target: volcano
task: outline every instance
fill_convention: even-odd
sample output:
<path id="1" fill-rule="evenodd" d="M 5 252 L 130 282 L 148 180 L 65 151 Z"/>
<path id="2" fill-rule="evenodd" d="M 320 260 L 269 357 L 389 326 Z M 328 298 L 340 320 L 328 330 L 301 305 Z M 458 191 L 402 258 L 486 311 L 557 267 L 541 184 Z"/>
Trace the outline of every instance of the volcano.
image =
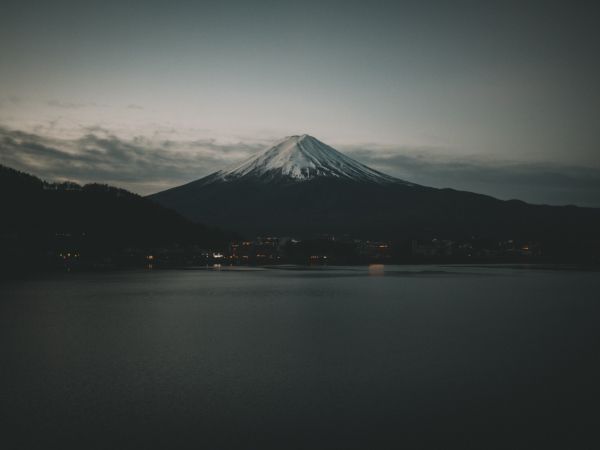
<path id="1" fill-rule="evenodd" d="M 409 184 L 370 168 L 347 156 L 309 135 L 303 134 L 288 137 L 274 146 L 231 169 L 218 172 L 208 179 L 229 181 L 243 179 L 248 180 L 252 179 L 270 182 L 301 181 L 309 181 L 318 178 L 331 178 L 349 181 L 380 184 L 401 182 Z"/>
<path id="2" fill-rule="evenodd" d="M 504 201 L 489 196 L 469 192 L 423 186 L 393 177 L 367 167 L 308 134 L 290 136 L 237 166 L 213 173 L 196 181 L 151 195 L 151 199 L 197 222 L 228 228 L 249 236 L 264 235 L 311 237 L 322 235 L 347 235 L 360 238 L 381 239 L 422 238 L 436 237 L 456 239 L 477 237 L 518 239 L 573 239 L 593 236 L 600 225 L 600 209 L 533 205 L 517 200 Z"/>

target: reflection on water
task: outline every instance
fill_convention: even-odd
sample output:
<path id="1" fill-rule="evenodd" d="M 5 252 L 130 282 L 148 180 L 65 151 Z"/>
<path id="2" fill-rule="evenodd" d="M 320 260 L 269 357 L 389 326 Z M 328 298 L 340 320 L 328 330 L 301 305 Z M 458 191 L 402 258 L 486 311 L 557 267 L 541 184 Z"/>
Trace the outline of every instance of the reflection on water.
<path id="1" fill-rule="evenodd" d="M 596 415 L 587 413 L 600 402 L 597 356 L 600 278 L 597 273 L 578 271 L 522 270 L 518 267 L 414 266 L 304 268 L 292 266 L 151 271 L 93 274 L 72 274 L 0 285 L 0 352 L 2 356 L 0 413 L 4 416 L 2 443 L 17 442 L 16 448 L 163 448 L 256 449 L 479 448 L 579 448 L 595 439 Z"/>
<path id="2" fill-rule="evenodd" d="M 384 275 L 385 271 L 385 266 L 382 264 L 370 264 L 368 267 L 368 271 L 369 275 L 374 276 L 380 276 Z"/>

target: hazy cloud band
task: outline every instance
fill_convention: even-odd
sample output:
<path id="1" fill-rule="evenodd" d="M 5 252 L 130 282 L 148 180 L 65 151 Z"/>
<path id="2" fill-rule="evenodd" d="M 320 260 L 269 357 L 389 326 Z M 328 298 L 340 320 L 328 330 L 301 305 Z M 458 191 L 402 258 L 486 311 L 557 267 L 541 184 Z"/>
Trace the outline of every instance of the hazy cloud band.
<path id="1" fill-rule="evenodd" d="M 264 148 L 261 144 L 220 144 L 210 140 L 182 141 L 155 141 L 142 137 L 124 140 L 100 128 L 88 129 L 77 139 L 61 139 L 0 127 L 0 163 L 21 170 L 32 173 L 48 180 L 70 180 L 82 183 L 91 182 L 105 182 L 143 194 L 147 194 L 194 180 L 241 160 Z M 400 178 L 420 184 L 438 187 L 448 187 L 479 192 L 502 198 L 517 198 L 536 203 L 563 204 L 575 204 L 600 207 L 600 170 L 592 168 L 555 166 L 547 163 L 519 163 L 470 160 L 446 157 L 421 149 L 400 148 L 383 150 L 355 146 L 341 150 L 365 164 Z"/>

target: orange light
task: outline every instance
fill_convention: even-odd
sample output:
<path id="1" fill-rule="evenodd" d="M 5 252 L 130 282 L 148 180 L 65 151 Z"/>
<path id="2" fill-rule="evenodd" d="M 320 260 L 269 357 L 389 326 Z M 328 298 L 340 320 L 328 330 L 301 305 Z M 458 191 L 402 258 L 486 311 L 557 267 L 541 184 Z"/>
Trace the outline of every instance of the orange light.
<path id="1" fill-rule="evenodd" d="M 385 267 L 383 264 L 370 264 L 368 268 L 369 275 L 377 276 L 381 276 L 384 275 Z"/>

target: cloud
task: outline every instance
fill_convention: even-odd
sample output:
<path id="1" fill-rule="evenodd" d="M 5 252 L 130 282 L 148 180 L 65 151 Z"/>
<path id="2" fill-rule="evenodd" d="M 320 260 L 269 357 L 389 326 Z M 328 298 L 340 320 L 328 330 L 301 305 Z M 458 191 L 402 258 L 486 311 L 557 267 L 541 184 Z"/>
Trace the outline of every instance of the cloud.
<path id="1" fill-rule="evenodd" d="M 80 183 L 101 182 L 125 188 L 141 194 L 147 194 L 194 180 L 232 164 L 236 164 L 265 147 L 264 143 L 233 142 L 224 144 L 212 139 L 182 140 L 140 136 L 129 139 L 119 138 L 105 128 L 98 126 L 82 128 L 78 138 L 60 139 L 39 134 L 0 127 L 0 163 L 24 171 L 32 173 L 48 180 L 72 180 Z M 523 163 L 452 157 L 441 149 L 429 148 L 384 148 L 371 145 L 340 148 L 348 155 L 376 169 L 415 183 L 436 187 L 449 187 L 492 195 L 504 199 L 517 198 L 534 203 L 569 204 L 600 207 L 600 169 L 587 167 L 563 166 L 544 163 Z"/>
<path id="2" fill-rule="evenodd" d="M 573 204 L 600 207 L 600 168 L 562 165 L 542 162 L 523 162 L 488 160 L 478 158 L 455 157 L 444 154 L 443 149 L 415 148 L 381 149 L 370 150 L 358 147 L 347 148 L 348 154 L 373 168 L 416 183 L 441 188 L 448 187 L 488 194 L 504 199 L 517 198 L 536 203 L 561 204 Z"/>
<path id="3" fill-rule="evenodd" d="M 59 100 L 55 99 L 52 99 L 46 102 L 47 105 L 52 107 L 66 109 L 79 109 L 89 107 L 98 106 L 95 102 L 75 102 Z"/>
<path id="4" fill-rule="evenodd" d="M 0 108 L 6 106 L 14 106 L 19 104 L 22 102 L 22 98 L 18 96 L 14 95 L 10 95 L 5 97 L 0 98 Z"/>
<path id="5" fill-rule="evenodd" d="M 211 140 L 179 141 L 155 141 L 142 137 L 124 140 L 112 135 L 106 130 L 100 127 L 87 128 L 82 136 L 76 139 L 58 139 L 0 127 L 0 163 L 21 170 L 32 173 L 48 180 L 72 180 L 80 183 L 101 182 L 123 187 L 142 194 L 150 193 L 199 178 L 232 163 L 241 160 L 263 147 L 243 144 L 219 144 Z"/>

